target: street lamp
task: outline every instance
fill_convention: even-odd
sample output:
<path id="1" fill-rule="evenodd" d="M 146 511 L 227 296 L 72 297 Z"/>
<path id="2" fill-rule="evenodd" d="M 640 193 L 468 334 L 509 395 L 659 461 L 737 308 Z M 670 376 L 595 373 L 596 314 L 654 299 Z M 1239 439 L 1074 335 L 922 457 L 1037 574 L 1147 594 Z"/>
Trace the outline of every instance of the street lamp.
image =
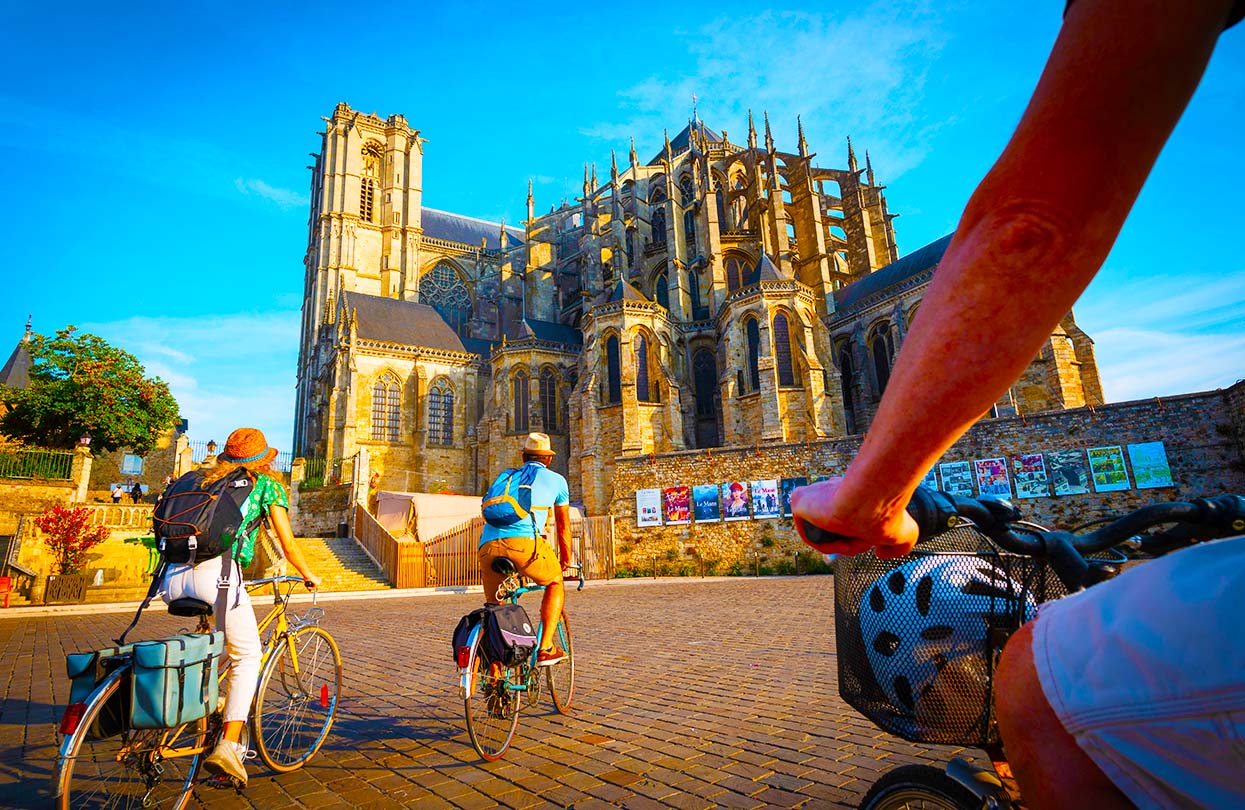
<path id="1" fill-rule="evenodd" d="M 79 437 L 78 441 L 78 445 L 82 447 L 89 447 L 91 441 L 91 437 L 89 432 L 84 431 L 84 433 Z"/>
<path id="2" fill-rule="evenodd" d="M 209 455 L 215 454 L 217 446 L 216 442 L 213 440 L 209 440 L 206 446 Z"/>

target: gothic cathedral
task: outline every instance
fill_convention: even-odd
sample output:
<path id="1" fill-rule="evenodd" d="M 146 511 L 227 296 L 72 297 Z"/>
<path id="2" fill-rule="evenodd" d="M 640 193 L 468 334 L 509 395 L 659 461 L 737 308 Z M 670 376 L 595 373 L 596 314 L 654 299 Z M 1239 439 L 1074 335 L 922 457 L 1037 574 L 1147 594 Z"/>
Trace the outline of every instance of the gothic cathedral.
<path id="1" fill-rule="evenodd" d="M 538 216 L 529 184 L 526 222 L 515 228 L 423 206 L 422 188 L 423 141 L 401 114 L 382 119 L 339 104 L 327 121 L 313 169 L 297 389 L 294 453 L 305 457 L 346 458 L 365 446 L 385 489 L 480 493 L 499 469 L 516 464 L 526 433 L 541 430 L 553 438 L 558 468 L 590 515 L 610 512 L 615 458 L 722 446 L 814 441 L 866 431 L 925 287 L 950 240 L 950 235 L 900 258 L 888 203 L 867 155 L 862 169 L 849 139 L 844 169 L 815 166 L 801 125 L 794 153 L 777 149 L 766 118 L 761 138 L 750 115 L 742 145 L 709 128 L 697 116 L 644 163 L 632 147 L 623 166 L 612 156 L 608 179 L 585 167 L 582 196 Z M 1015 387 L 995 407 L 999 416 L 1102 403 L 1092 343 L 1069 314 Z"/>

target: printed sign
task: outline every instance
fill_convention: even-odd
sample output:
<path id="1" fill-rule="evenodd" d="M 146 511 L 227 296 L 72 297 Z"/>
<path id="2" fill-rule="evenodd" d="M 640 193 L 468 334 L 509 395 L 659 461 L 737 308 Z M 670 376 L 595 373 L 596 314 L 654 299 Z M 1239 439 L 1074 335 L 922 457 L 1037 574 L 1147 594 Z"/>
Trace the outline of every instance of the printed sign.
<path id="1" fill-rule="evenodd" d="M 678 525 L 691 523 L 691 495 L 690 488 L 686 486 L 676 486 L 662 490 L 665 521 L 666 525 Z"/>
<path id="2" fill-rule="evenodd" d="M 1054 486 L 1054 494 L 1058 496 L 1089 493 L 1088 475 L 1084 451 L 1078 449 L 1049 452 L 1045 454 L 1049 476 Z"/>
<path id="3" fill-rule="evenodd" d="M 794 490 L 808 484 L 808 479 L 804 477 L 798 477 L 794 478 L 785 478 L 780 480 L 780 495 L 782 507 L 782 516 L 789 517 L 793 516 L 791 505 L 791 496 Z"/>
<path id="4" fill-rule="evenodd" d="M 1122 448 L 1118 446 L 1106 446 L 1095 448 L 1088 448 L 1087 453 L 1095 492 L 1117 491 L 1130 489 Z"/>
<path id="5" fill-rule="evenodd" d="M 750 518 L 749 503 L 749 490 L 748 483 L 735 481 L 721 484 L 722 508 L 725 521 L 744 520 Z"/>
<path id="6" fill-rule="evenodd" d="M 124 454 L 122 459 L 121 472 L 124 475 L 143 475 L 144 460 L 143 457 L 130 454 Z"/>
<path id="7" fill-rule="evenodd" d="M 780 506 L 778 498 L 778 482 L 775 478 L 751 482 L 753 513 L 754 519 L 763 519 L 780 517 Z"/>
<path id="8" fill-rule="evenodd" d="M 942 478 L 943 490 L 949 494 L 969 497 L 973 496 L 973 480 L 972 467 L 969 462 L 949 462 L 939 464 L 939 472 Z"/>
<path id="9" fill-rule="evenodd" d="M 1136 488 L 1141 489 L 1174 486 L 1171 471 L 1162 441 L 1128 444 L 1128 452 Z"/>
<path id="10" fill-rule="evenodd" d="M 1001 457 L 975 460 L 974 465 L 980 496 L 995 496 L 1009 498 L 1013 495 L 1008 475 L 1006 459 Z"/>
<path id="11" fill-rule="evenodd" d="M 693 490 L 694 518 L 697 523 L 717 522 L 721 520 L 721 512 L 718 486 L 714 484 L 707 484 L 703 485 L 694 485 Z"/>
<path id="12" fill-rule="evenodd" d="M 1043 456 L 1038 453 L 1011 456 L 1013 478 L 1017 497 L 1022 498 L 1044 497 L 1049 495 L 1049 483 Z"/>
<path id="13" fill-rule="evenodd" d="M 637 514 L 636 523 L 637 527 L 658 526 L 662 525 L 662 507 L 661 490 L 655 488 L 636 491 L 636 502 Z"/>

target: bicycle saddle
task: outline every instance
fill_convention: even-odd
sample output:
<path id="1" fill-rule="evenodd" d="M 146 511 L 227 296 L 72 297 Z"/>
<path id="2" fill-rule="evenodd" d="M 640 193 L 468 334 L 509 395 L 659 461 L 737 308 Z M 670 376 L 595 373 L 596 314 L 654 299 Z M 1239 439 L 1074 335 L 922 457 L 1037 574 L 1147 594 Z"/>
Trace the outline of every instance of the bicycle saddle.
<path id="1" fill-rule="evenodd" d="M 507 577 L 517 573 L 517 567 L 512 559 L 505 557 L 495 557 L 491 562 L 491 567 L 494 572 L 502 576 Z"/>
<path id="2" fill-rule="evenodd" d="M 168 605 L 169 614 L 181 617 L 193 617 L 211 615 L 215 609 L 212 605 L 199 599 L 185 597 L 171 601 Z"/>

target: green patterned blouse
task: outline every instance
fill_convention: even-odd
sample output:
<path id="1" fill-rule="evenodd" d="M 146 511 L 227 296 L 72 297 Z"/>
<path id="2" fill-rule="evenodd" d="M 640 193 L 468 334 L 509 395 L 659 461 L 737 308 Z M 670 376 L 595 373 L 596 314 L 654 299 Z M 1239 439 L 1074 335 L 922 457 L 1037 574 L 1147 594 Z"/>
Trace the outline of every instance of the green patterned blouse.
<path id="1" fill-rule="evenodd" d="M 253 560 L 255 543 L 260 524 L 257 518 L 268 515 L 272 506 L 279 506 L 288 510 L 289 506 L 288 497 L 283 486 L 269 475 L 259 473 L 254 488 L 242 505 L 242 526 L 254 524 L 255 528 L 251 531 L 244 534 L 234 546 L 234 558 L 242 568 L 247 567 Z"/>

